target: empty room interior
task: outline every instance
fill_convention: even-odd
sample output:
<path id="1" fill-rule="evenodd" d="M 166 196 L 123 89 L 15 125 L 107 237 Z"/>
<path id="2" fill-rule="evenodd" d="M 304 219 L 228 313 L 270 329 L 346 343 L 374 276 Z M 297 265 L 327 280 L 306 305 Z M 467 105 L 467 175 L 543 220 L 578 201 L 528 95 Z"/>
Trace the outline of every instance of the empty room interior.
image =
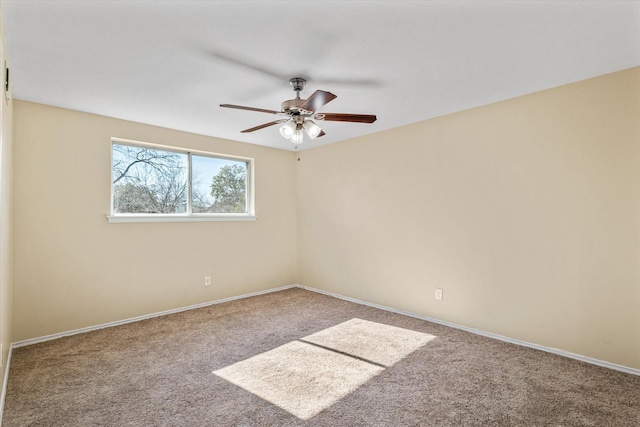
<path id="1" fill-rule="evenodd" d="M 575 426 L 640 426 L 640 1 L 541 2 L 233 1 L 1 1 L 2 83 L 0 114 L 0 370 L 3 382 L 0 417 L 6 426 L 230 426 L 234 425 L 411 426 Z"/>

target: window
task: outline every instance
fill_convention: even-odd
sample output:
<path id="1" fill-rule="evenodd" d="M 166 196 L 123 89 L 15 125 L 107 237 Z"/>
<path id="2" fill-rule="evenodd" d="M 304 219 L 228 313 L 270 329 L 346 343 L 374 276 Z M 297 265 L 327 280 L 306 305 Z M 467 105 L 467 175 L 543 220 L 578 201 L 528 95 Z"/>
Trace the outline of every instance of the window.
<path id="1" fill-rule="evenodd" d="M 230 220 L 255 219 L 253 212 L 251 176 L 253 161 L 248 159 L 197 152 L 186 151 L 170 148 L 118 140 L 112 140 L 112 205 L 111 214 L 108 218 L 110 222 L 155 221 L 176 221 Z"/>

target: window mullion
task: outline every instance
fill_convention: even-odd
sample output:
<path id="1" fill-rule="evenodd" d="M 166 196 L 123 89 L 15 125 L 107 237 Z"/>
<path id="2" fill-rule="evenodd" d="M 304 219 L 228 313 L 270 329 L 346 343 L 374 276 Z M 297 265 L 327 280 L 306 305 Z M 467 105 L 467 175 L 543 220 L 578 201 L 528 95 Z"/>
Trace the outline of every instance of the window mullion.
<path id="1" fill-rule="evenodd" d="M 188 187 L 187 196 L 187 215 L 190 216 L 192 215 L 192 174 L 193 165 L 192 158 L 192 153 L 188 152 L 188 178 L 187 189 Z"/>

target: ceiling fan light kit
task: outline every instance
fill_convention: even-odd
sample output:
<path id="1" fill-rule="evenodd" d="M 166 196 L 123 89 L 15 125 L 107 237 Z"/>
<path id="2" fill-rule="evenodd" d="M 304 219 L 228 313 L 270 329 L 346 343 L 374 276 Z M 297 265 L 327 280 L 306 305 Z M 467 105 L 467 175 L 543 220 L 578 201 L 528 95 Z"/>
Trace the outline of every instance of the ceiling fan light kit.
<path id="1" fill-rule="evenodd" d="M 320 121 L 336 121 L 360 123 L 373 123 L 378 118 L 374 115 L 334 113 L 317 113 L 318 109 L 335 99 L 336 95 L 328 91 L 316 90 L 308 99 L 300 99 L 300 93 L 307 81 L 300 77 L 295 77 L 289 80 L 291 85 L 296 94 L 296 98 L 282 102 L 280 111 L 228 104 L 221 104 L 220 107 L 248 110 L 283 116 L 287 118 L 270 122 L 240 131 L 244 133 L 251 132 L 277 124 L 285 123 L 279 129 L 281 136 L 297 145 L 303 142 L 305 131 L 311 140 L 326 134 L 312 119 Z"/>
<path id="2" fill-rule="evenodd" d="M 280 129 L 280 134 L 286 139 L 291 139 L 296 131 L 296 127 L 297 127 L 295 123 L 291 121 L 287 121 Z"/>
<path id="3" fill-rule="evenodd" d="M 302 143 L 303 141 L 303 133 L 301 129 L 296 128 L 296 130 L 293 135 L 289 140 L 294 144 L 298 145 Z"/>
<path id="4" fill-rule="evenodd" d="M 303 127 L 307 134 L 311 139 L 315 139 L 317 137 L 321 135 L 322 129 L 311 120 L 306 120 L 303 125 Z"/>

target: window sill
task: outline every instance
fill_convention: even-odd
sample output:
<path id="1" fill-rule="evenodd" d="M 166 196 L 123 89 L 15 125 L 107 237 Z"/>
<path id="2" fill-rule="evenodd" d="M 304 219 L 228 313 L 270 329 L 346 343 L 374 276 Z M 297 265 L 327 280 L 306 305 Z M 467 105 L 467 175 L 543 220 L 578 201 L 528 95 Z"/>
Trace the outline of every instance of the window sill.
<path id="1" fill-rule="evenodd" d="M 110 223 L 141 223 L 160 222 L 164 223 L 173 222 L 205 222 L 228 221 L 256 221 L 256 215 L 240 214 L 200 215 L 163 215 L 159 214 L 153 215 L 142 215 L 107 215 L 107 221 Z"/>

